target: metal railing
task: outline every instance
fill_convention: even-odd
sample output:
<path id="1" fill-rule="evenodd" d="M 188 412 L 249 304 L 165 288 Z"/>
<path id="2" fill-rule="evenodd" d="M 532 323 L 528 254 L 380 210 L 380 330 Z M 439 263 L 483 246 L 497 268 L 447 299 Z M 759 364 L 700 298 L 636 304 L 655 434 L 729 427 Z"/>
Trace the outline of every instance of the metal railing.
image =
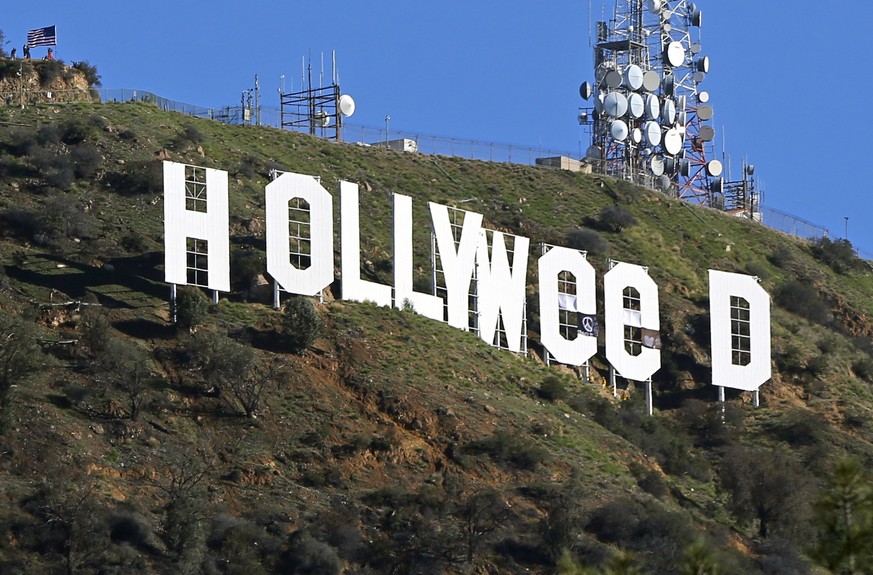
<path id="1" fill-rule="evenodd" d="M 30 91 L 0 92 L 0 105 L 30 105 L 43 103 L 98 102 L 102 103 L 125 102 L 140 102 L 154 105 L 160 109 L 236 125 L 257 125 L 280 128 L 282 124 L 280 109 L 263 107 L 257 110 L 243 106 L 203 107 L 161 97 L 149 91 L 130 89 L 91 89 L 89 90 Z M 341 133 L 343 141 L 371 145 L 386 145 L 389 141 L 414 140 L 416 153 L 453 156 L 476 160 L 534 165 L 538 158 L 563 156 L 573 158 L 577 156 L 574 152 L 546 148 L 503 144 L 467 139 L 369 127 L 345 122 Z M 762 223 L 768 227 L 805 239 L 814 240 L 831 236 L 828 229 L 798 217 L 773 208 L 761 207 Z M 873 260 L 873 254 L 855 249 L 858 256 L 868 261 Z M 635 179 L 639 184 L 654 188 L 654 183 Z"/>

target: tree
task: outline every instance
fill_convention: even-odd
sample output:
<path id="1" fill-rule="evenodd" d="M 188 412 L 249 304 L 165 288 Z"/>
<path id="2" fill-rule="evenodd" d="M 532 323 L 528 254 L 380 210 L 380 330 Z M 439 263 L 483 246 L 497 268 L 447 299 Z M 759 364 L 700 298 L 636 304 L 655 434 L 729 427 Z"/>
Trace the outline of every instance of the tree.
<path id="1" fill-rule="evenodd" d="M 190 330 L 200 324 L 205 320 L 209 307 L 209 300 L 198 287 L 191 286 L 185 286 L 178 289 L 175 304 L 176 322 L 179 327 L 183 329 Z"/>
<path id="2" fill-rule="evenodd" d="M 282 324 L 282 334 L 291 352 L 296 354 L 300 354 L 311 346 L 316 340 L 320 334 L 323 324 L 314 306 L 308 298 L 300 296 L 294 296 L 288 300 L 285 306 Z"/>
<path id="3" fill-rule="evenodd" d="M 191 343 L 191 349 L 199 362 L 206 380 L 233 409 L 240 409 L 248 417 L 256 417 L 263 391 L 275 375 L 273 366 L 264 367 L 250 347 L 240 344 L 225 334 L 209 331 L 204 331 L 195 335 Z"/>
<path id="4" fill-rule="evenodd" d="M 151 381 L 150 360 L 145 351 L 133 344 L 120 339 L 111 339 L 98 357 L 98 362 L 114 387 L 123 393 L 126 399 L 129 419 L 136 421 L 145 398 L 145 392 L 148 388 Z"/>
<path id="5" fill-rule="evenodd" d="M 864 474 L 860 464 L 856 460 L 850 459 L 836 463 L 827 486 L 815 505 L 815 513 L 818 539 L 811 553 L 814 561 L 840 575 L 857 575 L 873 572 L 873 480 Z"/>
<path id="6" fill-rule="evenodd" d="M 713 551 L 706 543 L 705 539 L 699 538 L 685 549 L 685 555 L 679 571 L 680 575 L 718 575 L 720 568 L 718 561 Z"/>
<path id="7" fill-rule="evenodd" d="M 753 448 L 737 445 L 727 451 L 720 471 L 722 487 L 728 492 L 730 509 L 739 521 L 757 521 L 758 535 L 763 539 L 775 533 L 798 536 L 807 524 L 810 513 L 808 502 L 811 494 L 811 478 L 801 463 L 783 451 L 763 448 Z"/>
<path id="8" fill-rule="evenodd" d="M 472 563 L 476 554 L 489 542 L 497 531 L 511 519 L 512 513 L 511 509 L 499 493 L 491 489 L 487 489 L 471 494 L 456 510 L 454 514 L 458 518 L 467 562 Z"/>
<path id="9" fill-rule="evenodd" d="M 11 421 L 11 403 L 12 389 L 25 381 L 38 369 L 42 366 L 43 355 L 40 347 L 37 342 L 37 334 L 36 327 L 25 319 L 0 316 L 0 433 Z"/>
<path id="10" fill-rule="evenodd" d="M 624 228 L 636 225 L 637 221 L 634 215 L 626 209 L 620 206 L 607 206 L 600 211 L 599 218 L 599 224 L 605 228 L 613 231 L 617 233 L 621 232 Z"/>

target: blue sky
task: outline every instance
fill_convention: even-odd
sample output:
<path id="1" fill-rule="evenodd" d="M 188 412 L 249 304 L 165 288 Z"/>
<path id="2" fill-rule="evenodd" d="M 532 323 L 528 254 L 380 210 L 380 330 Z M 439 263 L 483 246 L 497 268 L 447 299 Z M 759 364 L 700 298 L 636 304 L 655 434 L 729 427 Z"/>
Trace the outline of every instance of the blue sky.
<path id="1" fill-rule="evenodd" d="M 301 58 L 311 56 L 314 77 L 320 72 L 323 52 L 328 83 L 331 50 L 336 51 L 342 89 L 356 99 L 357 111 L 349 123 L 380 129 L 390 114 L 392 130 L 525 146 L 538 146 L 579 154 L 588 147 L 588 137 L 576 122 L 579 83 L 593 78 L 588 1 L 450 0 L 423 2 L 406 0 L 310 2 L 194 2 L 190 0 L 140 2 L 46 0 L 17 4 L 0 17 L 0 28 L 20 53 L 28 29 L 54 24 L 58 26 L 57 56 L 67 61 L 87 60 L 98 67 L 105 88 L 143 89 L 171 99 L 206 106 L 235 105 L 259 74 L 263 106 L 277 108 L 280 76 L 285 75 L 285 89 L 300 88 Z M 724 142 L 736 178 L 744 158 L 754 164 L 766 207 L 787 212 L 829 229 L 833 238 L 844 238 L 848 216 L 848 239 L 873 259 L 873 178 L 865 172 L 871 155 L 869 113 L 873 91 L 873 49 L 865 29 L 873 19 L 873 2 L 846 0 L 836 10 L 808 0 L 789 3 L 745 0 L 697 0 L 704 16 L 701 45 L 713 64 L 703 87 L 711 94 L 719 150 Z M 590 1 L 591 20 L 612 12 L 613 1 Z M 34 58 L 46 52 L 35 48 Z"/>

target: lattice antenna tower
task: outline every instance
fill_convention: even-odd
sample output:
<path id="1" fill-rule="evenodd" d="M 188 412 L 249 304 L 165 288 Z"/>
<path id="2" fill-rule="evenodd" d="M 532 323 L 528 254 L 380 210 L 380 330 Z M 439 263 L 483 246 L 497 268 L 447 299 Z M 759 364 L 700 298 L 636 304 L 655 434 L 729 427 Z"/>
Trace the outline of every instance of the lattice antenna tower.
<path id="1" fill-rule="evenodd" d="M 585 156 L 603 173 L 672 192 L 679 197 L 707 205 L 716 205 L 723 196 L 722 163 L 714 158 L 713 143 L 715 131 L 710 124 L 713 114 L 708 93 L 700 87 L 709 71 L 709 58 L 701 53 L 700 32 L 703 14 L 692 1 L 685 0 L 618 0 L 611 20 L 597 22 L 594 49 L 594 82 L 583 82 L 579 94 L 593 106 L 580 108 L 579 121 L 591 129 L 591 144 Z"/>
<path id="2" fill-rule="evenodd" d="M 322 54 L 322 67 L 317 88 L 313 86 L 311 58 L 309 62 L 303 61 L 303 75 L 301 80 L 302 90 L 287 93 L 280 89 L 281 124 L 283 128 L 299 131 L 338 141 L 342 140 L 342 128 L 343 118 L 351 116 L 354 112 L 356 106 L 354 100 L 350 95 L 341 93 L 338 78 L 335 53 L 332 53 L 332 83 L 328 86 L 324 86 L 324 59 Z"/>

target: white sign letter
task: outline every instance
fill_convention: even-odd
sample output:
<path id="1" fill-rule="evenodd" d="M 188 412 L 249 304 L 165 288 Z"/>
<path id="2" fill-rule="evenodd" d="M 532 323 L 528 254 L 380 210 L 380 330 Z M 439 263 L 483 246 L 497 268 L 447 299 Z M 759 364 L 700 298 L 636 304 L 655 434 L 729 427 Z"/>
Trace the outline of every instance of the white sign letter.
<path id="1" fill-rule="evenodd" d="M 316 295 L 333 281 L 333 263 L 334 255 L 332 198 L 316 179 L 310 176 L 287 172 L 268 184 L 265 189 L 266 209 L 267 271 L 286 292 L 309 296 Z M 308 241 L 310 261 L 307 266 L 298 267 L 291 263 L 289 240 L 291 234 L 289 206 L 291 201 L 298 198 L 307 202 L 309 212 L 308 223 L 294 224 L 294 234 Z"/>
<path id="2" fill-rule="evenodd" d="M 584 365 L 597 351 L 597 338 L 579 335 L 573 340 L 568 340 L 561 334 L 560 326 L 558 277 L 560 273 L 566 271 L 572 273 L 576 282 L 575 311 L 591 316 L 596 316 L 596 302 L 595 271 L 584 255 L 577 250 L 561 247 L 553 247 L 538 260 L 540 322 L 541 340 L 543 345 L 557 362 L 574 366 Z"/>
<path id="3" fill-rule="evenodd" d="M 510 268 L 503 232 L 493 232 L 490 263 L 488 255 L 488 231 L 481 229 L 476 260 L 478 287 L 479 335 L 482 340 L 493 345 L 499 319 L 502 317 L 506 335 L 508 349 L 513 352 L 520 352 L 524 326 L 525 292 L 529 242 L 529 238 L 513 235 L 513 262 Z"/>
<path id="4" fill-rule="evenodd" d="M 413 231 L 412 208 L 412 198 L 408 196 L 393 193 L 394 203 L 394 306 L 402 309 L 406 301 L 410 302 L 416 312 L 426 317 L 439 321 L 443 321 L 443 304 L 442 299 L 434 295 L 413 291 L 413 252 L 412 239 Z"/>
<path id="5" fill-rule="evenodd" d="M 714 385 L 749 391 L 756 390 L 771 378 L 770 297 L 754 278 L 748 275 L 709 270 L 711 335 L 712 376 Z"/>
<path id="6" fill-rule="evenodd" d="M 480 229 L 483 216 L 474 212 L 465 212 L 460 240 L 456 248 L 447 206 L 433 203 L 429 203 L 438 250 L 448 294 L 448 322 L 451 326 L 468 331 L 468 299 Z"/>
<path id="7" fill-rule="evenodd" d="M 346 300 L 363 301 L 371 301 L 380 306 L 391 306 L 391 287 L 389 286 L 361 279 L 360 274 L 360 233 L 359 210 L 359 185 L 340 180 L 339 185 L 341 200 L 341 210 L 342 298 Z"/>
<path id="8" fill-rule="evenodd" d="M 172 284 L 189 285 L 199 285 L 213 290 L 226 292 L 230 291 L 228 194 L 228 179 L 226 171 L 196 167 L 164 160 L 163 165 L 164 193 L 165 253 L 165 281 Z"/>
<path id="9" fill-rule="evenodd" d="M 625 263 L 617 263 L 604 277 L 604 300 L 606 331 L 606 355 L 608 360 L 622 377 L 636 381 L 647 381 L 660 367 L 660 350 L 651 348 L 644 345 L 639 346 L 640 355 L 632 355 L 625 347 L 625 326 L 656 332 L 660 329 L 658 287 L 643 267 Z M 626 288 L 631 288 L 634 300 L 638 294 L 638 310 L 635 302 L 626 308 L 624 301 Z"/>

